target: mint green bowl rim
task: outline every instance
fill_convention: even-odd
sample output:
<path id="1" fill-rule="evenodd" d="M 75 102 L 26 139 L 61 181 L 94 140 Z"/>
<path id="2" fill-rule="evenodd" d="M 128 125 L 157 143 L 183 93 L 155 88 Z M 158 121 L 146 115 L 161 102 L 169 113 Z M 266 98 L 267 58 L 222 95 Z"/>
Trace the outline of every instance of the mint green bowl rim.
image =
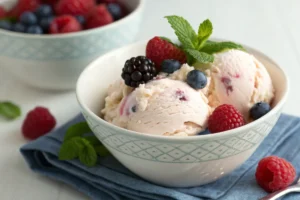
<path id="1" fill-rule="evenodd" d="M 85 36 L 89 34 L 96 33 L 100 33 L 107 30 L 114 28 L 119 25 L 123 23 L 125 23 L 129 21 L 141 12 L 145 5 L 145 0 L 137 0 L 139 1 L 135 9 L 128 14 L 128 15 L 121 19 L 117 21 L 102 27 L 86 30 L 85 30 L 78 32 L 62 34 L 56 34 L 52 35 L 48 34 L 38 35 L 14 32 L 1 29 L 0 30 L 0 34 L 2 34 L 10 36 L 18 37 L 26 39 L 49 39 L 47 40 L 56 39 L 61 39 L 80 36 Z"/>
<path id="2" fill-rule="evenodd" d="M 161 140 L 167 142 L 176 142 L 180 141 L 185 142 L 193 142 L 201 140 L 216 139 L 220 139 L 229 137 L 233 136 L 238 133 L 245 131 L 257 126 L 268 118 L 276 114 L 283 106 L 288 96 L 289 90 L 289 80 L 286 74 L 279 65 L 270 58 L 261 52 L 257 50 L 246 45 L 241 44 L 248 50 L 256 54 L 260 54 L 260 57 L 263 57 L 270 62 L 274 64 L 275 67 L 279 70 L 286 81 L 286 86 L 284 89 L 284 93 L 282 97 L 276 105 L 272 110 L 262 117 L 256 120 L 241 127 L 234 129 L 222 132 L 216 134 L 200 135 L 202 136 L 197 135 L 185 137 L 179 137 L 163 136 L 137 132 L 125 129 L 112 124 L 106 121 L 91 111 L 84 103 L 82 99 L 79 94 L 79 90 L 80 84 L 84 78 L 86 73 L 91 69 L 100 66 L 96 64 L 102 59 L 100 58 L 107 56 L 115 54 L 116 51 L 121 51 L 128 48 L 139 45 L 146 44 L 145 40 L 140 42 L 137 42 L 114 50 L 107 53 L 99 57 L 87 66 L 80 75 L 77 82 L 76 87 L 76 97 L 79 104 L 82 110 L 80 111 L 85 115 L 87 112 L 88 117 L 92 117 L 97 123 L 104 126 L 109 127 L 115 131 L 132 137 L 141 138 L 153 141 Z M 214 38 L 214 40 L 222 40 L 224 39 L 219 39 Z"/>

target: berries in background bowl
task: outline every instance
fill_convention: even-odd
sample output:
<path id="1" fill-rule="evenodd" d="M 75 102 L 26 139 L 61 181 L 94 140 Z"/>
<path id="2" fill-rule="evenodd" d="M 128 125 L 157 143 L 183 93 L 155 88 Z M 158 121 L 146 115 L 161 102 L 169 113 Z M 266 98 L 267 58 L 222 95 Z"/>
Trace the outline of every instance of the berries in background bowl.
<path id="1" fill-rule="evenodd" d="M 76 18 L 70 15 L 66 15 L 55 18 L 51 23 L 50 26 L 50 33 L 52 34 L 67 33 L 80 31 L 82 29 L 81 25 L 77 20 Z"/>
<path id="2" fill-rule="evenodd" d="M 12 26 L 12 30 L 15 32 L 17 32 L 24 33 L 26 30 L 26 26 L 23 24 L 19 22 L 18 22 Z"/>
<path id="3" fill-rule="evenodd" d="M 21 23 L 27 26 L 33 25 L 37 24 L 38 21 L 36 15 L 32 12 L 26 11 L 28 12 L 24 12 L 20 17 L 20 23 Z"/>
<path id="4" fill-rule="evenodd" d="M 207 78 L 204 73 L 198 70 L 194 70 L 190 71 L 187 75 L 187 80 L 186 80 L 187 82 L 192 88 L 197 89 L 203 89 L 207 84 Z"/>
<path id="5" fill-rule="evenodd" d="M 40 5 L 41 4 L 40 0 L 18 0 L 17 4 L 8 12 L 7 16 L 10 17 L 14 17 L 18 19 L 23 13 L 28 11 L 31 12 L 35 11 Z"/>
<path id="6" fill-rule="evenodd" d="M 228 104 L 224 104 L 219 106 L 215 109 L 211 115 L 208 120 L 208 128 L 211 133 L 216 133 L 225 131 L 240 127 L 246 124 L 245 123 L 243 116 L 234 106 Z"/>
<path id="7" fill-rule="evenodd" d="M 268 103 L 264 102 L 259 102 L 255 104 L 254 104 L 252 108 L 250 110 L 250 117 L 255 120 L 258 119 L 266 114 L 271 110 L 271 106 Z"/>
<path id="8" fill-rule="evenodd" d="M 113 18 L 112 16 L 107 9 L 106 5 L 99 5 L 93 10 L 91 15 L 88 18 L 86 24 L 86 28 L 90 29 L 100 27 L 109 24 L 113 22 Z"/>
<path id="9" fill-rule="evenodd" d="M 115 3 L 109 3 L 108 5 L 107 3 L 107 8 L 110 13 L 115 21 L 121 19 L 123 15 L 121 6 L 119 5 L 121 4 Z"/>
<path id="10" fill-rule="evenodd" d="M 12 30 L 12 24 L 8 21 L 0 21 L 0 28 L 6 30 Z"/>
<path id="11" fill-rule="evenodd" d="M 147 83 L 149 81 L 153 79 L 156 75 L 157 74 L 155 66 L 153 62 L 149 59 L 144 56 L 140 56 L 136 57 L 133 57 L 125 62 L 125 64 L 122 70 L 122 77 L 124 80 L 126 85 L 132 87 L 137 87 L 141 84 Z"/>
<path id="12" fill-rule="evenodd" d="M 6 17 L 7 13 L 5 9 L 4 8 L 0 6 L 0 19 Z"/>
<path id="13" fill-rule="evenodd" d="M 56 10 L 57 15 L 74 15 L 72 16 L 82 15 L 86 17 L 88 16 L 90 12 L 94 9 L 95 5 L 95 1 L 93 0 L 59 0 L 55 7 L 55 12 Z"/>

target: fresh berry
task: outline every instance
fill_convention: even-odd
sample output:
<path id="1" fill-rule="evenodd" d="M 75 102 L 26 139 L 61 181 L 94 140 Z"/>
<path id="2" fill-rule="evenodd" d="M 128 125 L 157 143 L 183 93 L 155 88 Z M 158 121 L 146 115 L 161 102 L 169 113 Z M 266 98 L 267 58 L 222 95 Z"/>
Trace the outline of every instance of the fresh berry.
<path id="1" fill-rule="evenodd" d="M 78 16 L 75 16 L 78 22 L 82 25 L 84 25 L 86 21 L 84 16 L 80 15 L 76 15 Z"/>
<path id="2" fill-rule="evenodd" d="M 12 31 L 18 32 L 22 33 L 26 31 L 26 26 L 23 24 L 19 22 L 15 24 L 12 26 Z"/>
<path id="3" fill-rule="evenodd" d="M 12 25 L 9 21 L 5 21 L 4 20 L 0 21 L 0 29 L 11 30 L 12 29 Z"/>
<path id="4" fill-rule="evenodd" d="M 162 72 L 168 73 L 170 74 L 176 71 L 181 68 L 181 63 L 179 61 L 171 59 L 166 59 L 168 60 L 165 60 L 162 62 L 161 69 Z"/>
<path id="5" fill-rule="evenodd" d="M 29 139 L 35 139 L 49 132 L 55 127 L 56 123 L 56 121 L 52 114 L 51 114 L 47 108 L 41 107 L 36 107 L 35 109 L 30 111 L 27 115 L 23 123 L 22 128 L 22 132 L 25 137 Z"/>
<path id="6" fill-rule="evenodd" d="M 40 27 L 42 28 L 45 33 L 49 32 L 49 29 L 50 25 L 54 18 L 51 16 L 50 17 L 42 18 L 39 22 Z"/>
<path id="7" fill-rule="evenodd" d="M 5 9 L 4 8 L 0 6 L 0 19 L 6 17 L 7 13 Z"/>
<path id="8" fill-rule="evenodd" d="M 162 62 L 167 59 L 173 59 L 177 60 L 182 64 L 186 62 L 186 56 L 184 52 L 173 44 L 168 41 L 156 36 L 157 37 L 155 37 L 148 41 L 148 43 L 146 47 L 146 56 L 154 62 L 158 70 L 160 70 Z"/>
<path id="9" fill-rule="evenodd" d="M 18 3 L 13 7 L 11 11 L 8 12 L 8 16 L 11 17 L 15 17 L 19 18 L 21 15 L 22 14 L 27 11 L 33 12 L 34 11 L 38 8 L 40 4 L 40 0 L 18 0 Z"/>
<path id="10" fill-rule="evenodd" d="M 108 11 L 105 5 L 98 5 L 93 11 L 90 17 L 87 19 L 86 26 L 89 29 L 100 27 L 111 23 L 113 22 L 113 20 L 112 16 Z"/>
<path id="11" fill-rule="evenodd" d="M 259 102 L 255 104 L 254 105 L 250 110 L 250 117 L 255 120 L 258 119 L 268 113 L 271 109 L 270 105 L 268 103 L 264 102 Z"/>
<path id="12" fill-rule="evenodd" d="M 207 84 L 207 78 L 204 73 L 198 70 L 194 70 L 190 71 L 187 75 L 187 80 L 186 80 L 189 86 L 190 85 L 192 88 L 197 89 L 203 89 Z"/>
<path id="13" fill-rule="evenodd" d="M 241 113 L 237 110 L 232 105 L 224 104 L 219 106 L 215 109 L 211 115 L 208 120 L 208 128 L 211 133 L 215 133 L 225 131 L 243 126 L 245 123 L 244 119 Z"/>
<path id="14" fill-rule="evenodd" d="M 139 56 L 137 57 L 133 57 L 125 62 L 125 64 L 122 71 L 122 77 L 124 80 L 126 85 L 127 85 L 134 88 L 139 86 L 139 84 L 143 84 L 154 78 L 156 75 L 156 69 L 154 63 L 149 59 L 144 56 Z"/>
<path id="15" fill-rule="evenodd" d="M 38 20 L 37 22 L 37 18 L 35 14 L 31 12 L 27 11 L 28 12 L 24 12 L 20 17 L 20 22 L 24 24 L 25 25 L 33 25 L 37 24 Z"/>
<path id="16" fill-rule="evenodd" d="M 80 24 L 76 19 L 76 18 L 70 15 L 65 15 L 58 17 L 54 19 L 50 25 L 50 33 L 53 34 L 65 33 L 76 32 L 80 31 L 82 28 Z"/>
<path id="17" fill-rule="evenodd" d="M 60 0 L 57 4 L 55 9 L 57 14 L 60 15 L 74 15 L 72 16 L 82 15 L 86 17 L 88 16 L 95 6 L 95 1 L 93 0 Z"/>
<path id="18" fill-rule="evenodd" d="M 43 34 L 43 31 L 41 27 L 37 25 L 33 25 L 31 26 L 30 26 L 26 29 L 26 33 L 33 34 Z"/>
<path id="19" fill-rule="evenodd" d="M 42 18 L 49 17 L 53 15 L 53 11 L 51 6 L 49 5 L 44 4 L 40 6 L 36 9 L 35 13 L 38 18 Z"/>
<path id="20" fill-rule="evenodd" d="M 257 183 L 266 191 L 269 192 L 274 192 L 278 190 L 283 189 L 287 187 L 292 184 L 296 176 L 296 172 L 295 169 L 291 163 L 282 158 L 275 156 L 268 156 L 270 157 L 263 158 L 258 164 L 255 175 Z"/>
<path id="21" fill-rule="evenodd" d="M 114 20 L 120 20 L 118 19 L 122 18 L 123 15 L 121 6 L 117 3 L 109 3 L 108 5 L 107 3 L 107 8 L 110 13 L 112 16 Z"/>

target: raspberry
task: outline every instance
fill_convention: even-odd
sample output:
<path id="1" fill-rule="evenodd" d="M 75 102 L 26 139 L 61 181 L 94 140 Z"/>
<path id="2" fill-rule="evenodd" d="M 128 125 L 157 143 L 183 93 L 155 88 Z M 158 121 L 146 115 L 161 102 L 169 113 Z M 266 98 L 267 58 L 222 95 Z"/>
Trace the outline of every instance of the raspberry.
<path id="1" fill-rule="evenodd" d="M 96 5 L 94 0 L 60 0 L 57 4 L 55 8 L 56 13 L 59 15 L 74 15 L 72 16 L 82 15 L 86 17 L 87 17 L 92 10 L 95 6 Z"/>
<path id="2" fill-rule="evenodd" d="M 8 16 L 11 17 L 15 17 L 19 18 L 21 14 L 27 11 L 32 11 L 32 12 L 37 9 L 40 5 L 40 0 L 19 0 L 17 4 L 8 12 Z"/>
<path id="3" fill-rule="evenodd" d="M 172 59 L 177 60 L 182 64 L 186 62 L 186 56 L 184 52 L 173 44 L 169 42 L 168 41 L 156 36 L 157 37 L 155 37 L 148 41 L 148 43 L 146 47 L 146 56 L 154 62 L 158 70 L 162 69 L 161 68 L 161 64 L 164 60 L 168 59 Z"/>
<path id="4" fill-rule="evenodd" d="M 92 12 L 92 13 L 88 19 L 87 20 L 86 24 L 86 28 L 90 29 L 103 26 L 109 24 L 113 22 L 113 18 L 112 16 L 107 9 L 108 8 L 104 5 L 98 5 Z"/>
<path id="5" fill-rule="evenodd" d="M 237 110 L 232 105 L 224 104 L 217 107 L 209 118 L 208 121 L 208 128 L 211 133 L 215 133 L 225 131 L 243 126 L 245 123 L 244 119 L 241 113 Z"/>
<path id="6" fill-rule="evenodd" d="M 6 10 L 2 7 L 0 5 L 0 19 L 6 17 Z"/>
<path id="7" fill-rule="evenodd" d="M 55 127 L 56 123 L 56 121 L 52 114 L 51 114 L 47 108 L 41 107 L 36 107 L 35 109 L 30 111 L 27 115 L 26 118 L 23 123 L 22 128 L 22 132 L 24 136 L 25 137 L 29 139 L 35 139 L 49 132 Z"/>
<path id="8" fill-rule="evenodd" d="M 270 157 L 263 158 L 258 164 L 255 175 L 257 183 L 266 191 L 269 192 L 273 192 L 287 187 L 292 184 L 296 176 L 296 172 L 295 169 L 291 163 L 282 158 L 275 156 L 268 156 Z"/>
<path id="9" fill-rule="evenodd" d="M 80 31 L 82 28 L 80 24 L 75 17 L 74 17 L 70 15 L 62 15 L 64 16 L 60 16 L 54 19 L 53 20 L 50 25 L 50 27 L 49 29 L 51 34 L 65 33 L 74 32 Z"/>
<path id="10" fill-rule="evenodd" d="M 152 79 L 156 76 L 156 69 L 153 62 L 149 59 L 144 56 L 140 56 L 136 57 L 133 57 L 125 62 L 125 64 L 122 70 L 122 77 L 124 80 L 126 85 L 130 86 L 131 87 L 138 87 L 140 83 L 141 84 L 142 84 L 146 83 Z"/>

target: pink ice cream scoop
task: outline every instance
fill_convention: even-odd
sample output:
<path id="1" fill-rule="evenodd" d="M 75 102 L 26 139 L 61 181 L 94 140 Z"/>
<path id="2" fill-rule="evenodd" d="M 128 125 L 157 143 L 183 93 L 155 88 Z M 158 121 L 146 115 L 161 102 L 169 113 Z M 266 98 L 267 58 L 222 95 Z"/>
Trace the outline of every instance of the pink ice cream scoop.
<path id="1" fill-rule="evenodd" d="M 221 53 L 215 55 L 215 59 L 208 73 L 210 74 L 211 79 L 208 97 L 210 106 L 214 108 L 222 104 L 231 104 L 234 106 L 244 115 L 245 119 L 248 119 L 249 109 L 257 102 L 262 101 L 270 103 L 274 95 L 274 91 L 271 78 L 262 63 L 261 63 L 253 56 L 245 52 L 238 50 L 229 50 L 229 51 Z"/>
<path id="2" fill-rule="evenodd" d="M 143 133 L 148 133 L 158 135 L 195 135 L 206 127 L 207 120 L 210 113 L 210 108 L 207 99 L 201 91 L 196 91 L 184 82 L 165 78 L 163 79 L 153 81 L 139 87 L 121 102 L 119 111 L 121 116 L 128 116 L 127 129 Z"/>

